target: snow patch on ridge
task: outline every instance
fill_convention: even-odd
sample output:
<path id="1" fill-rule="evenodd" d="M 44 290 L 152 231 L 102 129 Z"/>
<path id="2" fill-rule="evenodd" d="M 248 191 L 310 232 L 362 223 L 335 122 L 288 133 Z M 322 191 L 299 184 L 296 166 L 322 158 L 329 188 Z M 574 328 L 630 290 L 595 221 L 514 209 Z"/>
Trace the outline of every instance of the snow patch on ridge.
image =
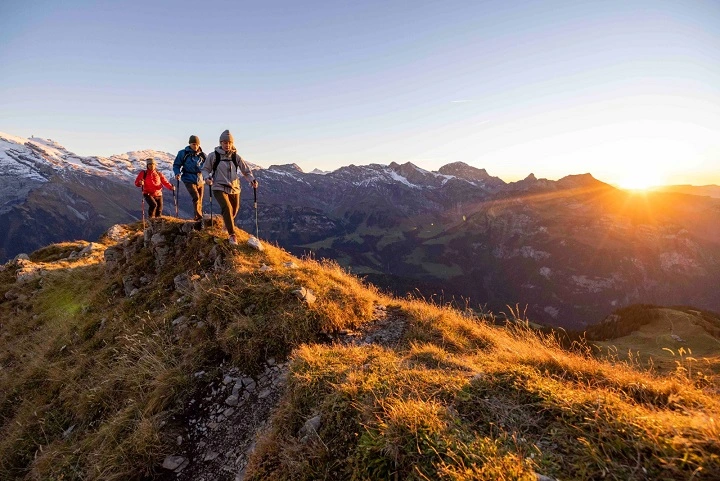
<path id="1" fill-rule="evenodd" d="M 412 183 L 406 178 L 402 176 L 396 172 L 390 169 L 388 173 L 391 178 L 391 179 L 404 184 L 412 188 L 417 189 L 421 189 L 422 187 Z"/>

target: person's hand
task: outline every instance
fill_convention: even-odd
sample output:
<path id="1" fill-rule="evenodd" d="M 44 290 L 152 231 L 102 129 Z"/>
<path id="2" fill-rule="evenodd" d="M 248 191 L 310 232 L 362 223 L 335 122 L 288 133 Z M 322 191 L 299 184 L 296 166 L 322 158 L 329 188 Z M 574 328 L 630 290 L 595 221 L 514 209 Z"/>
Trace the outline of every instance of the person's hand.
<path id="1" fill-rule="evenodd" d="M 257 188 L 259 184 L 257 180 L 258 179 L 253 179 L 253 182 L 252 180 L 251 184 L 253 188 Z"/>
<path id="2" fill-rule="evenodd" d="M 177 174 L 175 177 L 176 180 L 179 180 L 181 176 L 180 174 Z"/>
<path id="3" fill-rule="evenodd" d="M 140 181 L 140 187 L 144 187 L 144 181 Z"/>
<path id="4" fill-rule="evenodd" d="M 213 180 L 212 178 L 208 178 L 207 180 L 206 178 L 206 183 L 210 186 L 214 185 L 213 184 Z"/>

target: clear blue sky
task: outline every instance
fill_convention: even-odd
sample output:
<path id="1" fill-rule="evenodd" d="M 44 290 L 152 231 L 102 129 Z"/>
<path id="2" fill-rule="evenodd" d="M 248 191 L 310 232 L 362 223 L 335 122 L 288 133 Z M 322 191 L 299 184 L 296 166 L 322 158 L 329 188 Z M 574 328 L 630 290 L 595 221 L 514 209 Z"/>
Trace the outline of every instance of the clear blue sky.
<path id="1" fill-rule="evenodd" d="M 2 0 L 0 10 L 0 130 L 15 135 L 48 137 L 83 155 L 108 155 L 147 148 L 175 152 L 185 145 L 190 134 L 199 134 L 206 152 L 216 145 L 221 130 L 231 129 L 241 155 L 260 165 L 295 162 L 305 169 L 332 170 L 342 165 L 409 161 L 432 171 L 452 161 L 463 161 L 511 181 L 530 174 L 555 179 L 568 174 L 590 172 L 604 181 L 627 184 L 641 177 L 652 183 L 720 183 L 720 0 L 494 1 L 375 1 L 158 1 Z"/>

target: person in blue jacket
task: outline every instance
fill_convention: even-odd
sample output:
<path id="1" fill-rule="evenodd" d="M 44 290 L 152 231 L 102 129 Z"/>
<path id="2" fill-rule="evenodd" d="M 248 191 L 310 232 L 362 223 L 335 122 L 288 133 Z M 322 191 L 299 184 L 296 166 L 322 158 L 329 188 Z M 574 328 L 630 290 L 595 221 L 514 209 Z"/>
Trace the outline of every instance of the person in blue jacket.
<path id="1" fill-rule="evenodd" d="M 194 208 L 194 220 L 202 220 L 202 215 L 203 181 L 202 170 L 206 157 L 200 146 L 200 141 L 199 137 L 195 135 L 191 135 L 189 139 L 189 145 L 180 151 L 179 151 L 173 164 L 173 170 L 176 180 L 182 180 L 191 196 Z"/>

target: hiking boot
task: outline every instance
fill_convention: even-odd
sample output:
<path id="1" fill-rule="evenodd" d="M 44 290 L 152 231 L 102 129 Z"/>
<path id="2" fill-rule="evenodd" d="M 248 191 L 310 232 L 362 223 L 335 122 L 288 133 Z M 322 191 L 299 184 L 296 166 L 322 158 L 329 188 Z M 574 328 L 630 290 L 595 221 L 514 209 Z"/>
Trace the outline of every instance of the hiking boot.
<path id="1" fill-rule="evenodd" d="M 235 235 L 233 235 L 229 237 L 229 241 L 230 245 L 238 245 L 237 240 Z"/>

